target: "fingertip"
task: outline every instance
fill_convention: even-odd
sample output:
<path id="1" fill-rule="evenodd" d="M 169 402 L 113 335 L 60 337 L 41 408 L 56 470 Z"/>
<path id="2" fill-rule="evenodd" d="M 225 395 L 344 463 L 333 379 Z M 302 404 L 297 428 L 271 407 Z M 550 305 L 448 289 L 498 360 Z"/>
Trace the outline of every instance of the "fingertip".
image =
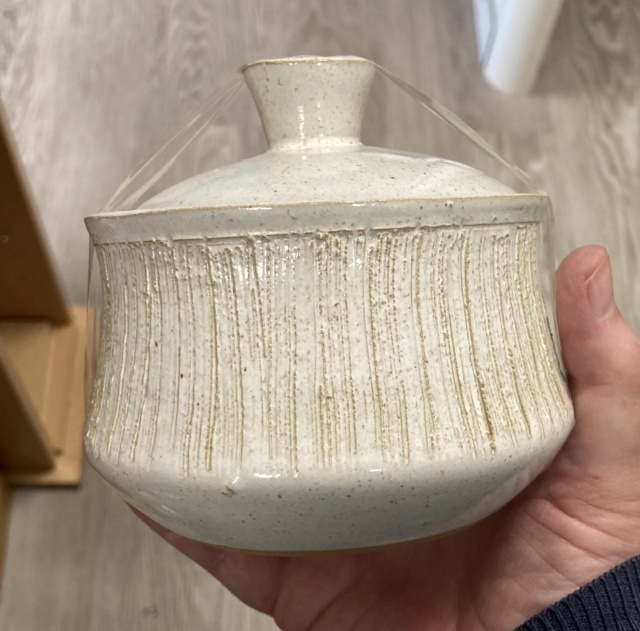
<path id="1" fill-rule="evenodd" d="M 565 301 L 586 300 L 586 287 L 589 280 L 609 257 L 608 252 L 604 247 L 596 245 L 591 245 L 578 248 L 566 256 L 558 268 L 556 275 L 556 299 Z"/>
<path id="2" fill-rule="evenodd" d="M 607 250 L 600 246 L 584 246 L 569 254 L 559 266 L 556 277 L 556 311 L 561 344 L 565 364 L 570 375 L 580 385 L 593 385 L 606 383 L 613 380 L 626 380 L 626 374 L 638 359 L 639 343 L 618 311 L 614 300 L 611 264 Z M 632 377 L 638 372 L 634 368 Z"/>
<path id="3" fill-rule="evenodd" d="M 593 276 L 608 260 L 608 253 L 605 248 L 598 246 L 584 246 L 570 253 L 561 263 L 556 274 L 556 311 L 558 326 L 565 362 L 571 373 L 575 357 L 586 340 L 594 335 L 597 324 L 597 319 L 593 312 L 589 302 L 588 291 L 588 283 Z"/>

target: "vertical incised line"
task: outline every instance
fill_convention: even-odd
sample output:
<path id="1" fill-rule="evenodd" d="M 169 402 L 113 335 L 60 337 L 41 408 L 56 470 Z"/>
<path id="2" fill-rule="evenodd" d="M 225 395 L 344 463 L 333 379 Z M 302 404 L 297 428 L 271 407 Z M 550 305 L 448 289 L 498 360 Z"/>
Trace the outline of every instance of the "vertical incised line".
<path id="1" fill-rule="evenodd" d="M 210 399 L 207 395 L 205 386 L 206 380 L 205 375 L 209 357 L 205 349 L 205 339 L 210 340 L 211 331 L 201 324 L 207 321 L 209 316 L 208 310 L 206 264 L 206 239 L 204 238 L 200 241 L 194 243 L 192 256 L 196 264 L 197 273 L 194 277 L 193 291 L 195 296 L 194 303 L 194 312 L 195 316 L 194 325 L 196 343 L 195 352 L 195 373 L 193 378 L 194 392 L 194 402 L 197 398 L 194 410 L 195 443 L 193 452 L 195 465 L 199 471 L 204 461 L 204 452 L 207 446 L 203 444 L 203 433 L 206 437 L 206 429 L 208 418 L 206 409 L 210 403 Z"/>
<path id="2" fill-rule="evenodd" d="M 380 242 L 379 238 L 374 240 L 374 245 L 367 249 L 368 291 L 367 299 L 369 310 L 369 330 L 368 335 L 371 346 L 371 376 L 373 380 L 374 399 L 373 403 L 376 441 L 382 457 L 386 457 L 387 449 L 386 436 L 384 428 L 385 424 L 386 406 L 380 376 L 380 370 L 378 356 L 378 335 L 376 319 L 378 305 L 374 298 L 379 295 L 379 287 L 374 285 L 374 279 L 379 278 L 378 270 L 379 266 Z"/>
<path id="3" fill-rule="evenodd" d="M 390 245 L 388 249 L 389 258 L 386 265 L 387 281 L 387 297 L 390 307 L 390 313 L 389 332 L 391 344 L 391 361 L 395 382 L 399 419 L 401 451 L 401 458 L 405 464 L 409 462 L 411 455 L 409 437 L 407 402 L 403 376 L 400 371 L 401 353 L 398 324 L 399 318 L 397 305 L 398 301 L 397 276 L 397 260 L 406 261 L 406 235 L 401 239 L 396 235 L 389 235 Z M 402 258 L 396 255 L 400 243 L 405 244 Z"/>
<path id="4" fill-rule="evenodd" d="M 297 304 L 296 283 L 297 261 L 298 254 L 297 247 L 290 242 L 293 240 L 289 237 L 290 254 L 287 287 L 287 305 L 289 341 L 288 347 L 289 351 L 288 378 L 289 382 L 288 393 L 288 426 L 289 448 L 289 465 L 293 474 L 297 476 L 298 470 L 297 410 L 297 374 L 298 370 L 297 361 L 298 350 L 297 327 Z"/>
<path id="5" fill-rule="evenodd" d="M 547 390 L 550 397 L 550 407 L 560 410 L 567 409 L 567 396 L 563 388 L 561 375 L 555 359 L 556 355 L 544 305 L 541 292 L 538 265 L 538 232 L 541 228 L 537 225 L 530 225 L 523 228 L 525 232 L 524 237 L 529 255 L 522 263 L 524 268 L 523 275 L 526 279 L 533 304 L 530 316 L 533 321 L 533 330 L 537 337 L 541 352 L 536 352 L 535 356 L 539 358 L 548 385 Z M 556 421 L 553 414 L 548 418 L 552 429 Z"/>
<path id="6" fill-rule="evenodd" d="M 177 435 L 177 427 L 180 410 L 180 375 L 183 370 L 181 360 L 182 334 L 181 311 L 179 301 L 180 294 L 178 280 L 178 267 L 175 254 L 175 244 L 171 243 L 168 250 L 169 254 L 170 272 L 170 276 L 173 282 L 174 295 L 177 302 L 174 308 L 177 317 L 172 318 L 173 322 L 177 328 L 173 333 L 174 339 L 178 340 L 177 349 L 177 364 L 171 368 L 175 371 L 173 397 L 173 414 L 171 420 L 171 433 L 170 438 L 172 447 L 175 447 L 175 443 Z"/>
<path id="7" fill-rule="evenodd" d="M 164 319 L 161 307 L 162 301 L 158 270 L 159 266 L 157 258 L 158 246 L 152 243 L 149 247 L 149 259 L 148 264 L 151 270 L 152 278 L 150 289 L 153 293 L 154 299 L 154 305 L 153 310 L 156 315 L 158 327 L 158 340 L 154 341 L 154 349 L 158 344 L 162 344 L 164 337 L 163 333 Z M 156 353 L 159 359 L 156 370 L 157 387 L 156 391 L 152 396 L 152 409 L 150 421 L 150 432 L 147 457 L 148 463 L 152 460 L 155 448 L 157 438 L 160 400 L 162 385 L 162 376 L 164 372 L 162 364 L 162 348 Z"/>
<path id="8" fill-rule="evenodd" d="M 104 444 L 105 423 L 103 417 L 105 398 L 111 376 L 114 372 L 106 369 L 110 364 L 112 350 L 110 342 L 112 334 L 112 326 L 111 307 L 112 299 L 110 283 L 110 265 L 108 253 L 103 246 L 95 246 L 94 247 L 94 255 L 99 268 L 102 297 L 102 304 L 88 305 L 95 310 L 101 307 L 99 312 L 90 314 L 94 321 L 100 320 L 100 324 L 94 324 L 93 335 L 100 337 L 98 349 L 95 338 L 91 341 L 93 348 L 90 355 L 87 359 L 96 364 L 93 384 L 89 385 L 91 389 L 89 401 L 88 418 L 85 437 L 87 444 L 102 451 Z"/>
<path id="9" fill-rule="evenodd" d="M 498 381 L 497 397 L 498 395 L 502 408 L 502 425 L 508 432 L 513 445 L 519 444 L 518 433 L 515 425 L 512 408 L 506 398 L 506 394 L 510 388 L 517 393 L 513 384 L 507 384 L 504 377 L 505 369 L 501 360 L 509 351 L 510 340 L 506 336 L 504 328 L 500 329 L 498 338 L 501 354 L 500 358 L 496 343 L 496 321 L 495 314 L 498 313 L 498 329 L 500 322 L 504 322 L 504 316 L 499 286 L 500 280 L 498 270 L 496 253 L 498 246 L 498 239 L 495 233 L 491 235 L 491 264 L 489 269 L 492 273 L 487 277 L 482 276 L 481 285 L 481 291 L 483 318 L 487 328 L 487 338 L 492 370 Z M 491 292 L 491 302 L 487 296 Z M 494 306 L 495 310 L 491 310 L 490 305 Z M 482 244 L 486 240 L 483 235 Z"/>
<path id="10" fill-rule="evenodd" d="M 313 354 L 312 379 L 313 386 L 310 390 L 310 402 L 312 430 L 312 440 L 315 462 L 321 464 L 322 460 L 320 448 L 320 435 L 319 418 L 320 414 L 319 403 L 319 394 L 318 373 L 319 369 L 317 348 L 319 343 L 318 302 L 318 280 L 317 255 L 316 253 L 317 245 L 315 236 L 309 238 L 307 245 L 309 251 L 310 265 L 312 273 L 311 289 L 312 289 L 311 303 L 313 307 L 312 317 L 313 333 Z"/>
<path id="11" fill-rule="evenodd" d="M 218 369 L 219 362 L 218 355 L 218 324 L 216 314 L 214 291 L 216 283 L 212 269 L 210 247 L 207 243 L 205 250 L 205 284 L 207 293 L 210 337 L 209 352 L 210 374 L 209 382 L 210 394 L 209 403 L 207 411 L 207 426 L 205 440 L 205 471 L 212 471 L 213 445 L 219 408 L 219 392 Z"/>
<path id="12" fill-rule="evenodd" d="M 91 434 L 87 435 L 92 445 L 95 440 L 101 453 L 105 446 L 111 439 L 113 419 L 104 419 L 104 411 L 109 408 L 104 405 L 113 400 L 111 395 L 115 373 L 114 366 L 116 352 L 115 345 L 111 342 L 114 328 L 113 323 L 116 297 L 111 284 L 111 276 L 113 269 L 113 246 L 101 246 L 96 248 L 96 255 L 101 264 L 103 300 L 101 324 L 99 357 L 105 357 L 104 361 L 99 361 L 96 377 L 100 374 L 102 394 L 93 403 L 91 414 Z"/>
<path id="13" fill-rule="evenodd" d="M 321 236 L 317 241 L 316 250 L 319 291 L 317 297 L 318 298 L 316 316 L 319 326 L 320 364 L 321 368 L 319 390 L 318 415 L 320 452 L 322 465 L 326 466 L 330 457 L 327 448 L 329 425 L 328 417 L 329 413 L 327 400 L 329 395 L 327 388 L 327 342 L 326 319 L 327 301 L 326 296 L 327 270 L 326 239 Z"/>
<path id="14" fill-rule="evenodd" d="M 427 329 L 424 322 L 422 298 L 423 288 L 423 266 L 432 265 L 431 256 L 424 260 L 425 229 L 412 236 L 412 245 L 410 279 L 411 312 L 414 336 L 414 345 L 421 359 L 418 365 L 420 375 L 421 397 L 425 424 L 426 449 L 427 453 L 433 453 L 437 445 L 436 417 L 432 391 L 428 375 L 429 359 L 425 347 L 427 338 L 430 334 Z"/>
<path id="15" fill-rule="evenodd" d="M 528 408 L 519 378 L 519 372 L 516 366 L 512 348 L 519 352 L 517 335 L 514 341 L 513 330 L 507 323 L 507 315 L 510 314 L 509 297 L 504 295 L 509 290 L 504 288 L 504 284 L 509 282 L 509 265 L 508 248 L 512 238 L 510 234 L 506 234 L 500 240 L 496 240 L 495 250 L 497 259 L 496 276 L 498 283 L 498 301 L 502 335 L 507 345 L 506 350 L 507 362 L 515 393 L 522 416 L 522 420 L 527 438 L 532 439 L 532 428 Z M 511 322 L 514 327 L 516 322 L 511 315 Z"/>
<path id="16" fill-rule="evenodd" d="M 463 288 L 464 292 L 463 297 L 464 302 L 463 307 L 472 364 L 472 369 L 481 405 L 486 434 L 492 454 L 496 454 L 496 441 L 495 430 L 492 419 L 486 394 L 486 386 L 482 371 L 478 361 L 476 342 L 472 317 L 471 293 L 469 283 L 470 245 L 470 238 L 468 234 L 462 237 L 463 273 Z"/>
<path id="17" fill-rule="evenodd" d="M 275 334 L 274 301 L 272 288 L 273 284 L 273 246 L 271 240 L 266 240 L 264 244 L 264 283 L 266 311 L 266 360 L 267 369 L 265 373 L 266 407 L 266 416 L 264 420 L 264 427 L 270 458 L 274 458 L 274 419 L 276 412 L 274 402 L 275 367 L 274 344 L 273 338 Z"/>
<path id="18" fill-rule="evenodd" d="M 527 325 L 528 315 L 523 308 L 529 292 L 521 272 L 520 263 L 522 257 L 527 256 L 529 252 L 523 251 L 521 237 L 522 226 L 515 225 L 512 229 L 512 234 L 509 266 L 510 275 L 516 281 L 509 284 L 510 296 L 508 301 L 512 315 L 517 342 L 517 346 L 521 359 L 519 374 L 523 376 L 524 386 L 533 404 L 531 409 L 540 411 L 543 407 L 547 407 L 547 415 L 552 416 L 548 407 L 548 400 L 540 395 L 544 390 L 544 384 L 536 373 L 535 366 L 535 358 L 531 355 L 536 351 L 532 348 Z M 547 434 L 545 424 L 537 423 L 538 430 L 543 437 Z"/>
<path id="19" fill-rule="evenodd" d="M 352 249 L 354 258 L 356 257 L 357 240 L 350 234 L 344 241 L 343 248 L 341 255 L 343 259 L 343 266 L 341 271 L 343 291 L 341 296 L 342 312 L 345 320 L 341 322 L 341 329 L 345 334 L 343 361 L 343 368 L 346 379 L 347 392 L 346 397 L 348 408 L 348 415 L 349 457 L 353 459 L 358 453 L 357 423 L 355 390 L 353 380 L 353 364 L 351 350 L 352 346 L 349 310 L 349 297 L 347 289 L 349 285 L 349 253 Z"/>
<path id="20" fill-rule="evenodd" d="M 137 403 L 138 409 L 135 415 L 135 422 L 129 456 L 131 462 L 135 461 L 137 446 L 141 429 L 146 402 L 150 399 L 149 384 L 149 367 L 151 348 L 151 327 L 150 288 L 149 267 L 146 260 L 146 248 L 141 243 L 135 247 L 137 253 L 138 267 L 141 267 L 144 277 L 142 295 L 142 301 L 140 299 L 140 289 L 136 292 L 138 296 L 138 303 L 142 302 L 143 310 L 144 330 L 142 373 L 140 387 L 136 393 Z"/>
<path id="21" fill-rule="evenodd" d="M 283 311 L 281 279 L 283 260 L 283 243 L 279 236 L 273 243 L 273 258 L 271 286 L 274 290 L 272 294 L 273 298 L 273 325 L 274 354 L 272 358 L 273 382 L 272 390 L 273 394 L 273 417 L 271 423 L 272 452 L 274 460 L 279 461 L 281 454 L 281 428 L 283 411 L 282 406 L 282 386 L 280 378 L 280 373 L 282 366 L 280 360 L 280 353 L 283 343 L 283 332 L 284 324 L 282 315 Z"/>
<path id="22" fill-rule="evenodd" d="M 444 239 L 453 240 L 453 244 L 449 248 L 455 247 L 456 242 L 450 231 L 443 232 L 439 236 L 439 251 L 436 258 L 442 283 L 439 287 L 440 301 L 440 312 L 442 328 L 444 337 L 447 341 L 448 353 L 448 358 L 452 368 L 452 376 L 457 396 L 458 408 L 462 425 L 464 440 L 473 453 L 477 456 L 477 444 L 475 428 L 470 424 L 469 415 L 465 407 L 465 398 L 462 382 L 461 370 L 458 364 L 453 337 L 452 315 L 454 311 L 451 307 L 449 300 L 449 293 L 445 263 L 447 258 Z"/>
<path id="23" fill-rule="evenodd" d="M 339 390 L 339 378 L 337 374 L 337 366 L 336 355 L 340 352 L 337 341 L 335 321 L 336 315 L 336 304 L 334 292 L 335 288 L 336 268 L 338 263 L 335 250 L 335 241 L 337 237 L 331 235 L 327 237 L 326 246 L 327 273 L 326 280 L 326 321 L 327 343 L 327 390 L 329 395 L 327 399 L 327 417 L 328 423 L 327 432 L 328 436 L 327 449 L 329 456 L 328 462 L 329 466 L 337 463 L 339 441 L 338 436 L 342 426 L 340 415 L 340 408 L 338 404 Z"/>
<path id="24" fill-rule="evenodd" d="M 195 338 L 195 326 L 196 322 L 193 295 L 193 278 L 189 255 L 191 248 L 187 246 L 182 248 L 184 271 L 184 283 L 187 295 L 185 307 L 188 312 L 188 324 L 187 328 L 188 342 L 187 348 L 188 354 L 188 369 L 187 376 L 188 386 L 186 412 L 182 434 L 182 454 L 183 472 L 185 476 L 189 473 L 190 459 L 190 452 L 192 441 L 194 408 L 195 400 L 195 361 L 197 340 Z"/>
<path id="25" fill-rule="evenodd" d="M 250 239 L 248 243 L 249 251 L 249 275 L 251 288 L 252 312 L 254 320 L 257 362 L 259 371 L 260 421 L 261 434 L 264 438 L 267 434 L 267 426 L 270 418 L 269 414 L 270 396 L 266 388 L 269 366 L 267 352 L 267 339 L 268 333 L 265 321 L 266 300 L 265 296 L 266 290 L 265 286 L 269 282 L 263 282 L 263 278 L 265 262 L 265 243 L 264 239 L 259 240 L 255 237 Z M 257 261 L 260 257 L 260 265 Z"/>
<path id="26" fill-rule="evenodd" d="M 385 343 L 392 332 L 388 316 L 388 305 L 386 299 L 383 303 L 382 297 L 385 296 L 385 287 L 388 276 L 388 269 L 390 242 L 388 233 L 380 232 L 378 240 L 379 250 L 378 254 L 377 285 L 376 289 L 378 300 L 376 314 L 376 333 L 378 348 L 377 360 L 384 377 L 382 384 L 385 397 L 385 412 L 382 416 L 381 431 L 383 439 L 383 453 L 386 459 L 392 457 L 390 429 L 391 417 L 388 377 L 392 371 L 386 370 L 388 363 L 393 363 L 393 358 L 388 356 L 388 352 Z"/>
<path id="27" fill-rule="evenodd" d="M 107 445 L 107 453 L 110 458 L 111 456 L 118 421 L 120 421 L 121 393 L 122 383 L 124 379 L 124 374 L 125 364 L 122 355 L 128 342 L 128 319 L 122 316 L 122 343 L 119 348 L 114 346 L 113 367 L 113 371 L 115 386 L 110 389 L 110 398 L 116 402 L 115 409 L 110 420 L 109 427 Z M 127 302 L 126 287 L 121 287 L 118 293 L 122 296 L 120 300 L 114 299 L 114 318 L 118 316 L 121 311 L 128 312 Z M 118 252 L 118 259 L 122 256 L 121 252 Z"/>
<path id="28" fill-rule="evenodd" d="M 236 393 L 235 391 L 237 406 L 236 411 L 237 415 L 236 420 L 237 424 L 235 430 L 235 456 L 234 461 L 237 466 L 241 465 L 244 439 L 244 396 L 242 379 L 243 371 L 243 362 L 240 342 L 241 336 L 238 303 L 238 296 L 233 261 L 233 256 L 230 249 L 225 250 L 228 273 L 231 284 L 231 289 L 234 329 L 234 349 L 238 364 L 236 379 Z"/>
<path id="29" fill-rule="evenodd" d="M 115 395 L 115 400 L 117 401 L 116 408 L 112 422 L 112 430 L 110 433 L 108 451 L 110 455 L 114 440 L 116 440 L 115 435 L 119 424 L 120 434 L 120 440 L 116 449 L 116 462 L 119 462 L 120 448 L 126 425 L 126 409 L 127 405 L 124 401 L 124 392 L 125 374 L 128 367 L 128 363 L 126 359 L 126 354 L 129 344 L 129 331 L 130 327 L 129 318 L 129 302 L 128 289 L 125 285 L 121 291 L 122 296 L 121 305 L 123 315 L 122 319 L 123 323 L 123 340 L 122 347 L 119 352 L 118 363 L 118 372 L 117 387 Z M 125 412 L 120 412 L 124 403 Z"/>
<path id="30" fill-rule="evenodd" d="M 130 373 L 123 379 L 121 396 L 124 401 L 124 408 L 122 414 L 121 430 L 117 450 L 117 461 L 120 461 L 126 434 L 130 431 L 130 418 L 129 413 L 132 395 L 132 376 L 129 371 L 135 366 L 135 359 L 138 355 L 138 349 L 139 337 L 137 328 L 138 318 L 138 303 L 136 296 L 137 282 L 135 260 L 133 254 L 133 244 L 128 243 L 125 250 L 129 262 L 126 268 L 129 272 L 127 285 L 128 301 L 127 317 L 129 321 L 129 335 L 132 341 L 133 349 L 130 344 L 124 347 L 123 363 L 123 373 Z"/>

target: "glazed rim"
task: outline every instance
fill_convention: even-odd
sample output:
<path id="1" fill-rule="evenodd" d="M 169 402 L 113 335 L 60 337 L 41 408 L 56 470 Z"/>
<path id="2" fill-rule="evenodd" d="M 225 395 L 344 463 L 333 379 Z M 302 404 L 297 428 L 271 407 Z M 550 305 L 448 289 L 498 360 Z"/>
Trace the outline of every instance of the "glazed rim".
<path id="1" fill-rule="evenodd" d="M 485 201 L 508 200 L 512 202 L 527 201 L 549 202 L 549 196 L 545 193 L 515 193 L 509 194 L 475 195 L 458 197 L 454 196 L 444 197 L 421 197 L 341 200 L 335 201 L 329 200 L 287 203 L 252 204 L 173 207 L 161 208 L 138 208 L 98 213 L 86 216 L 85 219 L 107 219 L 112 218 L 157 215 L 193 211 L 256 211 L 283 210 L 296 208 L 301 210 L 307 208 L 311 210 L 324 208 L 343 209 L 348 207 L 385 206 L 392 206 L 398 204 L 433 204 L 437 207 L 441 204 L 462 203 L 478 201 Z"/>
<path id="2" fill-rule="evenodd" d="M 371 65 L 376 65 L 372 61 L 362 57 L 356 56 L 310 56 L 304 55 L 302 56 L 295 56 L 283 58 L 263 59 L 254 61 L 241 66 L 240 72 L 244 73 L 249 68 L 259 65 L 285 65 L 335 63 L 363 63 Z"/>
<path id="3" fill-rule="evenodd" d="M 89 216 L 85 220 L 95 244 L 115 243 L 169 238 L 173 240 L 200 238 L 205 234 L 234 238 L 258 234 L 305 234 L 309 233 L 362 230 L 431 228 L 477 225 L 485 226 L 544 222 L 550 207 L 549 197 L 528 195 L 484 198 L 481 209 L 468 198 L 419 201 L 411 200 L 352 205 L 353 212 L 344 212 L 351 207 L 344 204 L 327 205 L 323 204 L 215 208 L 141 209 L 137 211 L 120 211 Z"/>

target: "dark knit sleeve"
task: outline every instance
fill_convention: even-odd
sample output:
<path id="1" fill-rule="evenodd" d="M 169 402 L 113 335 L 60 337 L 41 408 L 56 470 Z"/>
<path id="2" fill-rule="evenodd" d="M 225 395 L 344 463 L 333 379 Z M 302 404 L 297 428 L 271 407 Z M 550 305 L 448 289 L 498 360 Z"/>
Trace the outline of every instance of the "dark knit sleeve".
<path id="1" fill-rule="evenodd" d="M 514 631 L 640 631 L 640 557 L 635 557 L 601 576 L 541 612 L 519 627 Z"/>

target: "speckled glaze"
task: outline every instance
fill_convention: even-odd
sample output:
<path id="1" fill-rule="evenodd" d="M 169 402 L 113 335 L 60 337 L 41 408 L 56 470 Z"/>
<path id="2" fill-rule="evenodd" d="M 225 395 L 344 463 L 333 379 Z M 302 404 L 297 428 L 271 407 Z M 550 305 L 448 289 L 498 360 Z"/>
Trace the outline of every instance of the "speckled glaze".
<path id="1" fill-rule="evenodd" d="M 98 257 L 104 296 L 100 358 L 89 411 L 85 447 L 91 464 L 130 501 L 159 522 L 183 535 L 224 547 L 275 553 L 321 552 L 382 546 L 434 536 L 467 526 L 503 506 L 545 468 L 565 440 L 573 424 L 571 404 L 555 350 L 540 287 L 541 235 L 550 204 L 546 195 L 521 195 L 470 167 L 428 156 L 401 154 L 361 145 L 358 132 L 375 67 L 363 58 L 302 58 L 255 62 L 242 70 L 259 110 L 270 146 L 266 154 L 192 178 L 159 194 L 138 210 L 97 215 L 86 219 Z"/>

